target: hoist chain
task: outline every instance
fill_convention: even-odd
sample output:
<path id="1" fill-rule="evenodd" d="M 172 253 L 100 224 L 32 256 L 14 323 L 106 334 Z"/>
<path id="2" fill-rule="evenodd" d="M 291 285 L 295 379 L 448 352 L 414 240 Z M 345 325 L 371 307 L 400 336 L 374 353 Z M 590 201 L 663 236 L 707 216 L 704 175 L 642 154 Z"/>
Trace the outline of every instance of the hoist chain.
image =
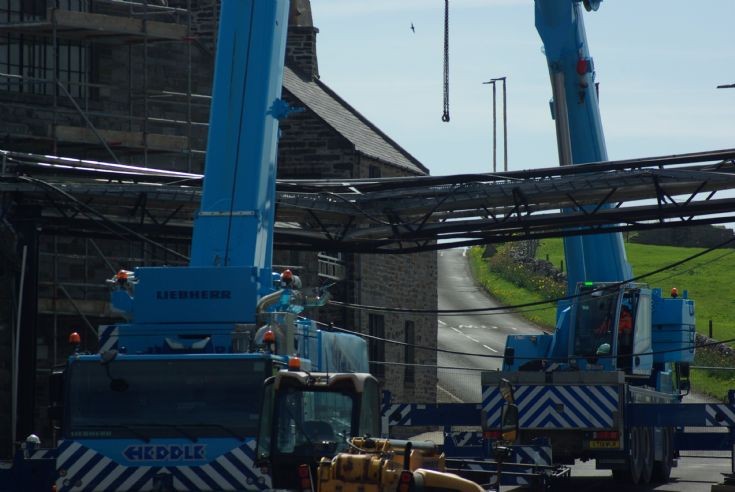
<path id="1" fill-rule="evenodd" d="M 445 18 L 444 41 L 444 61 L 443 100 L 443 109 L 442 122 L 450 122 L 449 107 L 449 0 L 445 0 Z"/>

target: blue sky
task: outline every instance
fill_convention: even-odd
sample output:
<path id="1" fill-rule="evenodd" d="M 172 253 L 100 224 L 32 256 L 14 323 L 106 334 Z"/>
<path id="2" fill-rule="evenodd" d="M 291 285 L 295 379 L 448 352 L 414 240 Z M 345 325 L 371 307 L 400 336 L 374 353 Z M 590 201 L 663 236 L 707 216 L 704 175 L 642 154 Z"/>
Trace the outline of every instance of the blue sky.
<path id="1" fill-rule="evenodd" d="M 509 169 L 516 170 L 557 165 L 555 135 L 548 104 L 551 94 L 546 63 L 534 25 L 533 0 L 450 0 L 450 87 L 451 123 L 442 123 L 443 0 L 311 0 L 315 24 L 320 30 L 317 44 L 321 79 L 428 167 L 434 175 L 491 171 L 491 89 L 482 82 L 496 76 L 508 76 Z M 610 159 L 620 159 L 735 147 L 735 89 L 715 89 L 718 84 L 735 83 L 735 47 L 732 24 L 735 19 L 735 0 L 604 0 L 599 11 L 585 15 L 586 30 L 600 85 L 601 111 Z M 502 147 L 498 148 L 498 165 L 502 166 Z M 416 28 L 415 34 L 409 29 L 412 22 Z"/>

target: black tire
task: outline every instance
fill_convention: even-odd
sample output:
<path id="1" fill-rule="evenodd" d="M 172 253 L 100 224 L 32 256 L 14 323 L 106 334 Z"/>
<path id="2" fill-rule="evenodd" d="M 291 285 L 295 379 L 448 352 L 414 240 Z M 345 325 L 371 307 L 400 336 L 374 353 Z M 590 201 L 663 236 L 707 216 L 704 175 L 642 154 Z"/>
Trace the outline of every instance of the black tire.
<path id="1" fill-rule="evenodd" d="M 642 484 L 647 484 L 651 482 L 654 467 L 655 455 L 655 451 L 654 428 L 641 428 L 641 448 L 641 477 L 639 483 Z"/>
<path id="2" fill-rule="evenodd" d="M 626 468 L 613 470 L 613 476 L 616 481 L 636 485 L 640 484 L 643 466 L 642 451 L 642 428 L 633 427 L 630 431 L 627 442 L 628 448 Z"/>
<path id="3" fill-rule="evenodd" d="M 656 483 L 666 483 L 669 481 L 673 464 L 673 432 L 671 428 L 664 428 L 661 433 L 662 435 L 662 442 L 663 460 L 654 462 L 652 481 Z"/>

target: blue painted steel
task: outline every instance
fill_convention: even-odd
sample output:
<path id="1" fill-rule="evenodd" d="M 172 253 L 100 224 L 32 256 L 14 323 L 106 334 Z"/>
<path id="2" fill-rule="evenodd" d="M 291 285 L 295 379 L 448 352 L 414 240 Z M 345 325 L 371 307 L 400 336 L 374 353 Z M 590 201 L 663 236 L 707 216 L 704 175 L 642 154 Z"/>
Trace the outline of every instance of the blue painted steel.
<path id="1" fill-rule="evenodd" d="M 61 441 L 57 450 L 56 466 L 61 473 L 56 483 L 58 492 L 68 492 L 80 489 L 77 484 L 81 483 L 86 492 L 115 490 L 120 492 L 148 490 L 155 490 L 154 485 L 157 481 L 165 478 L 172 479 L 175 490 L 186 490 L 192 492 L 249 490 L 258 491 L 270 489 L 270 478 L 260 473 L 259 467 L 255 466 L 255 439 L 238 440 L 226 438 L 216 439 L 200 439 L 195 443 L 187 440 L 173 439 L 165 440 L 151 439 L 149 443 L 138 440 L 73 440 Z M 139 455 L 145 459 L 137 459 Z"/>
<path id="2" fill-rule="evenodd" d="M 483 457 L 484 443 L 482 432 L 472 431 L 455 432 L 450 430 L 443 433 L 444 445 L 444 452 L 446 456 L 454 458 L 458 457 L 473 458 L 479 459 Z"/>
<path id="3" fill-rule="evenodd" d="M 551 78 L 556 74 L 563 74 L 567 114 L 569 122 L 572 164 L 580 164 L 608 160 L 594 79 L 594 69 L 586 37 L 581 6 L 578 0 L 535 0 L 536 26 L 543 41 Z M 627 261 L 621 234 L 612 233 L 565 238 L 564 244 L 568 278 L 568 293 L 573 293 L 578 282 L 589 280 L 598 281 L 619 281 L 632 277 L 631 270 Z"/>
<path id="4" fill-rule="evenodd" d="M 274 219 L 276 162 L 279 104 L 281 94 L 289 2 L 285 0 L 256 1 L 224 0 L 221 5 L 220 23 L 218 37 L 204 185 L 201 207 L 195 223 L 191 260 L 191 266 L 252 266 L 262 271 L 259 275 L 264 289 L 270 288 L 270 271 L 272 248 L 272 234 Z"/>
<path id="5" fill-rule="evenodd" d="M 24 449 L 18 449 L 15 455 L 10 467 L 0 467 L 0 492 L 13 492 L 46 491 L 50 490 L 56 478 L 55 455 L 55 449 L 40 449 L 28 454 Z"/>
<path id="6" fill-rule="evenodd" d="M 234 323 L 255 323 L 255 304 L 258 294 L 256 287 L 255 269 L 243 267 L 217 268 L 187 267 L 189 268 L 140 268 L 136 270 L 137 283 L 135 285 L 132 311 L 127 313 L 129 319 L 136 323 Z M 125 290 L 115 292 L 126 294 Z"/>
<path id="7" fill-rule="evenodd" d="M 727 404 L 692 404 L 675 405 L 665 404 L 630 404 L 626 406 L 625 413 L 626 426 L 645 426 L 668 427 L 682 426 L 701 427 L 735 427 L 735 407 Z"/>
<path id="8" fill-rule="evenodd" d="M 660 289 L 652 289 L 652 344 L 655 349 L 653 356 L 653 362 L 657 363 L 672 362 L 687 362 L 692 363 L 694 359 L 694 347 L 696 339 L 695 307 L 694 301 L 685 297 L 677 298 L 663 298 Z"/>
<path id="9" fill-rule="evenodd" d="M 521 429 L 569 429 L 580 430 L 609 429 L 616 428 L 613 414 L 622 408 L 619 399 L 619 387 L 614 385 L 526 385 L 515 388 L 515 399 L 520 418 L 519 423 Z M 483 400 L 482 409 L 485 420 L 485 428 L 491 429 L 500 428 L 501 409 L 505 403 L 497 387 L 483 388 Z"/>
<path id="10" fill-rule="evenodd" d="M 400 426 L 442 425 L 447 426 L 477 426 L 481 419 L 481 404 L 394 404 L 389 401 L 389 396 L 384 398 L 381 408 L 382 435 L 388 436 L 391 427 Z"/>

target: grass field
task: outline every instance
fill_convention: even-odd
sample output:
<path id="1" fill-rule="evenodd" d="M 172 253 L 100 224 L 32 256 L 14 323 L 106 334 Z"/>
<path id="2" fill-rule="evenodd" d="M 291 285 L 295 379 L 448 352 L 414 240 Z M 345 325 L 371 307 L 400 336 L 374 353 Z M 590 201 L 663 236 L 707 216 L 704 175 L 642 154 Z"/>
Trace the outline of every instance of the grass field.
<path id="1" fill-rule="evenodd" d="M 494 297 L 504 304 L 509 305 L 515 305 L 543 301 L 544 298 L 541 294 L 520 288 L 511 282 L 488 270 L 487 266 L 482 257 L 482 248 L 475 247 L 469 250 L 469 256 L 470 266 L 475 280 L 479 283 Z M 526 308 L 518 313 L 535 323 L 552 329 L 555 325 L 556 305 L 543 305 L 536 308 Z"/>

